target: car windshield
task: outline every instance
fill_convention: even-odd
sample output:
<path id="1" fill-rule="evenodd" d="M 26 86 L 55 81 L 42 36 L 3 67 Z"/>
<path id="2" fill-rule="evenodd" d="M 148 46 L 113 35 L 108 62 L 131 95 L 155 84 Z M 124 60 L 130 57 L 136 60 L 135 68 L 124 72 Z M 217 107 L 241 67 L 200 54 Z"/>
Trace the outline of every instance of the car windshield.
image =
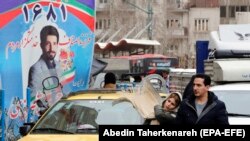
<path id="1" fill-rule="evenodd" d="M 241 114 L 246 115 L 250 115 L 250 109 L 247 107 L 250 107 L 250 101 L 249 103 L 250 95 L 250 91 L 239 90 L 235 91 L 232 90 L 228 91 L 225 90 L 221 91 L 217 90 L 219 91 L 213 91 L 218 97 L 218 98 L 224 102 L 225 102 L 228 113 Z"/>
<path id="2" fill-rule="evenodd" d="M 107 124 L 112 125 L 129 125 L 127 124 L 134 125 L 139 125 L 144 123 L 144 119 L 137 111 L 130 102 L 123 101 L 123 102 L 114 103 L 113 100 L 69 100 L 61 101 L 51 108 L 49 112 L 43 117 L 32 131 L 31 133 L 78 133 L 97 133 L 98 125 L 103 125 Z"/>

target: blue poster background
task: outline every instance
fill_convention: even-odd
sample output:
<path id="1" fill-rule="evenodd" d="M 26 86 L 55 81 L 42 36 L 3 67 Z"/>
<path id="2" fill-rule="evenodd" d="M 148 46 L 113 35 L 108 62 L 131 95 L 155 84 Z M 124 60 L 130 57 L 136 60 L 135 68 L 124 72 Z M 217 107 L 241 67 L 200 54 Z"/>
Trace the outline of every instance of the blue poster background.
<path id="1" fill-rule="evenodd" d="M 41 55 L 41 50 L 39 44 L 39 38 L 38 36 L 41 28 L 47 25 L 55 25 L 60 31 L 60 41 L 59 45 L 66 51 L 60 53 L 59 60 L 61 56 L 69 55 L 67 59 L 71 59 L 73 66 L 70 72 L 65 75 L 65 80 L 63 88 L 63 94 L 66 95 L 70 92 L 87 89 L 91 68 L 94 49 L 94 33 L 95 5 L 94 0 L 85 0 L 59 1 L 18 0 L 0 1 L 0 4 L 0 54 L 0 89 L 4 90 L 5 94 L 5 102 L 4 104 L 6 108 L 3 112 L 6 116 L 5 122 L 6 126 L 5 132 L 13 132 L 8 138 L 9 140 L 18 138 L 18 130 L 16 129 L 19 124 L 13 124 L 13 121 L 19 123 L 27 120 L 27 113 L 30 107 L 26 107 L 27 103 L 26 94 L 28 75 L 28 70 Z M 42 13 L 37 14 L 40 10 Z M 71 77 L 71 80 L 66 78 Z M 7 131 L 8 128 L 12 131 Z"/>

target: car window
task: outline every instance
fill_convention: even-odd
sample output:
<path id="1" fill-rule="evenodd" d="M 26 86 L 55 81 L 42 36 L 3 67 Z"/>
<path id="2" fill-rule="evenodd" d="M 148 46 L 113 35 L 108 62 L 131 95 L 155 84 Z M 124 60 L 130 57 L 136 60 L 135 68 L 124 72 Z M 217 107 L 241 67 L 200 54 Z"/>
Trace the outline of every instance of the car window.
<path id="1" fill-rule="evenodd" d="M 250 107 L 250 101 L 249 103 L 250 95 L 250 91 L 236 90 L 238 91 L 230 90 L 231 91 L 225 90 L 220 90 L 214 91 L 216 90 L 212 91 L 218 96 L 218 98 L 224 102 L 226 102 L 225 103 L 228 113 L 243 114 L 250 114 L 250 109 L 247 107 Z"/>
<path id="2" fill-rule="evenodd" d="M 133 106 L 130 102 L 121 102 L 114 104 L 113 100 L 70 100 L 66 101 L 60 101 L 51 109 L 46 114 L 38 123 L 35 128 L 31 133 L 58 133 L 58 131 L 65 131 L 73 133 L 78 133 L 85 130 L 83 129 L 97 129 L 99 125 L 111 124 L 112 125 L 118 124 L 131 125 L 140 125 L 144 123 L 144 119 Z M 87 130 L 92 132 L 94 130 Z"/>
<path id="3" fill-rule="evenodd" d="M 150 82 L 156 90 L 158 92 L 162 92 L 162 87 L 164 87 L 161 80 L 157 78 L 152 78 L 150 81 Z"/>
<path id="4" fill-rule="evenodd" d="M 106 108 L 100 111 L 96 121 L 99 125 L 112 124 L 124 125 L 129 124 L 143 124 L 144 120 L 143 119 L 138 112 L 134 109 L 132 104 L 129 102 L 120 102 L 122 103 L 118 103 L 109 108 Z"/>
<path id="5" fill-rule="evenodd" d="M 152 85 L 158 93 L 165 93 L 167 92 L 166 85 L 166 81 L 162 78 L 163 77 L 157 74 L 151 74 L 147 76 L 143 79 L 148 79 Z"/>

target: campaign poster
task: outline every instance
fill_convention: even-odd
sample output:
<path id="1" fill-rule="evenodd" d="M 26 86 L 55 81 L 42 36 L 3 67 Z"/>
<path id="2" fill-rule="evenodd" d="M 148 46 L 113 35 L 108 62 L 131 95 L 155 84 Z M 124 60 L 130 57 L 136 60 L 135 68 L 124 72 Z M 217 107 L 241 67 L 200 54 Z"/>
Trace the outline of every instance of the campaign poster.
<path id="1" fill-rule="evenodd" d="M 95 2 L 94 0 L 0 0 L 0 82 L 1 86 L 0 89 L 4 90 L 5 96 L 5 104 L 6 109 L 2 113 L 6 115 L 5 124 L 5 133 L 6 140 L 15 140 L 19 137 L 18 128 L 27 118 L 28 114 L 28 110 L 31 110 L 31 116 L 39 116 L 39 111 L 41 108 L 35 103 L 40 99 L 48 106 L 52 105 L 62 97 L 70 92 L 87 89 L 90 75 L 94 48 Z M 29 95 L 31 102 L 29 107 L 27 107 L 27 92 L 31 93 Z"/>

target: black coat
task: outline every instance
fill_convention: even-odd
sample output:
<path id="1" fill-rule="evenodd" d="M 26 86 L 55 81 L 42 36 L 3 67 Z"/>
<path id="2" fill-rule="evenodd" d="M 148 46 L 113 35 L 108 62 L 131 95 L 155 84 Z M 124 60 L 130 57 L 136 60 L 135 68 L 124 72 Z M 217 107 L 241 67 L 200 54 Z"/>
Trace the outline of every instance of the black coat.
<path id="1" fill-rule="evenodd" d="M 190 80 L 188 84 L 186 86 L 183 93 L 183 99 L 185 99 L 192 95 L 193 93 L 193 84 L 195 77 L 195 75 L 193 75 Z"/>
<path id="2" fill-rule="evenodd" d="M 163 110 L 163 108 L 159 105 L 155 105 L 157 106 L 154 106 L 155 117 L 160 124 L 161 125 L 173 124 L 175 123 L 176 113 L 177 112 L 172 111 L 168 112 Z"/>
<path id="3" fill-rule="evenodd" d="M 206 125 L 204 124 L 214 125 L 216 124 L 227 125 L 229 124 L 228 119 L 228 117 L 226 109 L 224 102 L 220 101 L 216 95 L 212 92 L 209 92 L 208 95 L 208 99 L 207 103 L 204 108 L 199 117 L 198 117 L 195 106 L 195 96 L 193 95 L 182 101 L 182 102 L 178 111 L 176 119 L 177 124 L 201 124 Z"/>

